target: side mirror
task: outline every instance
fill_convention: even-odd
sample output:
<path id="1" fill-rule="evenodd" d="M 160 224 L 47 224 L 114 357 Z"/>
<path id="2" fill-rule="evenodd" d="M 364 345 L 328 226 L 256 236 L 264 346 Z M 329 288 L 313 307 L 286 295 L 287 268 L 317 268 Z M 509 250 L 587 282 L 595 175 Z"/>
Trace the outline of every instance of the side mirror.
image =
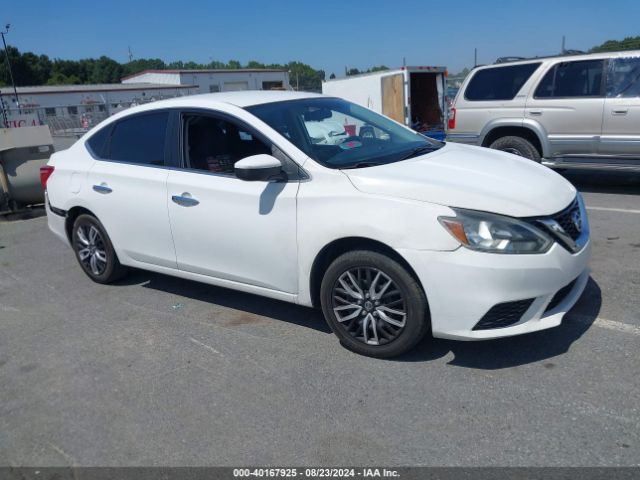
<path id="1" fill-rule="evenodd" d="M 246 181 L 266 181 L 281 177 L 282 169 L 282 164 L 280 160 L 268 154 L 260 154 L 247 157 L 236 162 L 234 168 L 234 172 L 237 178 Z"/>

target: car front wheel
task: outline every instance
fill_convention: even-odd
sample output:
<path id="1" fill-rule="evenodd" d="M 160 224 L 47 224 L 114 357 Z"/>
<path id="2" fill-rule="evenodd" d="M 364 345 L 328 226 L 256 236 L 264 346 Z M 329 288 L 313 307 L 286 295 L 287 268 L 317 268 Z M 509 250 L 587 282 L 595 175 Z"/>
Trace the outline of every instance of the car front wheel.
<path id="1" fill-rule="evenodd" d="M 94 281 L 100 283 L 110 283 L 119 279 L 126 274 L 126 268 L 120 264 L 110 240 L 104 228 L 96 218 L 86 213 L 78 216 L 73 225 L 72 232 L 72 245 L 79 263 L 84 272 Z"/>
<path id="2" fill-rule="evenodd" d="M 325 273 L 321 287 L 321 302 L 324 315 L 333 331 L 345 347 L 355 352 L 373 357 L 386 358 L 400 355 L 412 349 L 424 336 L 428 329 L 427 304 L 423 290 L 414 277 L 398 262 L 381 253 L 363 250 L 345 253 L 333 261 Z"/>

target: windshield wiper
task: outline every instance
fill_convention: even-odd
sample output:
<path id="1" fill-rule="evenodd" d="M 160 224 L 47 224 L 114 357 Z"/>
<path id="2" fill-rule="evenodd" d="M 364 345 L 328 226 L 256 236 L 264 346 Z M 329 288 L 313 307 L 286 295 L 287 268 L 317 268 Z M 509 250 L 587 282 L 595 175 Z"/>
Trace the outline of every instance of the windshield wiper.
<path id="1" fill-rule="evenodd" d="M 340 169 L 349 169 L 364 168 L 374 166 L 382 165 L 383 163 L 368 161 L 362 161 L 349 166 L 343 167 Z"/>
<path id="2" fill-rule="evenodd" d="M 423 152 L 432 151 L 438 150 L 441 147 L 432 145 L 426 144 L 415 148 L 410 151 L 407 155 L 402 158 L 402 160 L 405 160 L 413 157 Z"/>

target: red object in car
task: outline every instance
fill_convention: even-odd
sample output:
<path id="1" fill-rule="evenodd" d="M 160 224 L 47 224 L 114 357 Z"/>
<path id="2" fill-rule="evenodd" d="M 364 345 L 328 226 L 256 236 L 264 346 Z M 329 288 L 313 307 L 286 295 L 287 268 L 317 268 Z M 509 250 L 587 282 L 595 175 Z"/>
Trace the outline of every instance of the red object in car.
<path id="1" fill-rule="evenodd" d="M 456 112 L 456 108 L 452 107 L 451 109 L 450 107 L 450 113 L 448 121 L 448 126 L 449 130 L 451 130 L 455 129 Z"/>
<path id="2" fill-rule="evenodd" d="M 46 189 L 46 185 L 49 178 L 53 172 L 54 171 L 54 167 L 52 166 L 46 165 L 41 167 L 40 168 L 40 178 L 42 186 Z"/>

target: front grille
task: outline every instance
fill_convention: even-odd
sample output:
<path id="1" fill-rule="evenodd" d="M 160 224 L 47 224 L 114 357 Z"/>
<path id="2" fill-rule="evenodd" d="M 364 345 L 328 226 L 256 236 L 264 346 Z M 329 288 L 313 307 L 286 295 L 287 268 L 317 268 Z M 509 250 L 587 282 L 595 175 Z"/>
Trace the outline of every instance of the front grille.
<path id="1" fill-rule="evenodd" d="M 580 237 L 582 221 L 580 209 L 577 199 L 568 207 L 552 217 L 574 241 Z"/>
<path id="2" fill-rule="evenodd" d="M 577 278 L 571 282 L 567 285 L 560 289 L 554 296 L 550 302 L 547 306 L 545 313 L 549 312 L 559 305 L 567 296 L 573 288 L 577 280 Z"/>
<path id="3" fill-rule="evenodd" d="M 518 322 L 533 302 L 534 299 L 523 300 L 501 303 L 496 305 L 491 308 L 473 328 L 473 330 L 483 330 L 501 328 L 505 328 Z"/>

